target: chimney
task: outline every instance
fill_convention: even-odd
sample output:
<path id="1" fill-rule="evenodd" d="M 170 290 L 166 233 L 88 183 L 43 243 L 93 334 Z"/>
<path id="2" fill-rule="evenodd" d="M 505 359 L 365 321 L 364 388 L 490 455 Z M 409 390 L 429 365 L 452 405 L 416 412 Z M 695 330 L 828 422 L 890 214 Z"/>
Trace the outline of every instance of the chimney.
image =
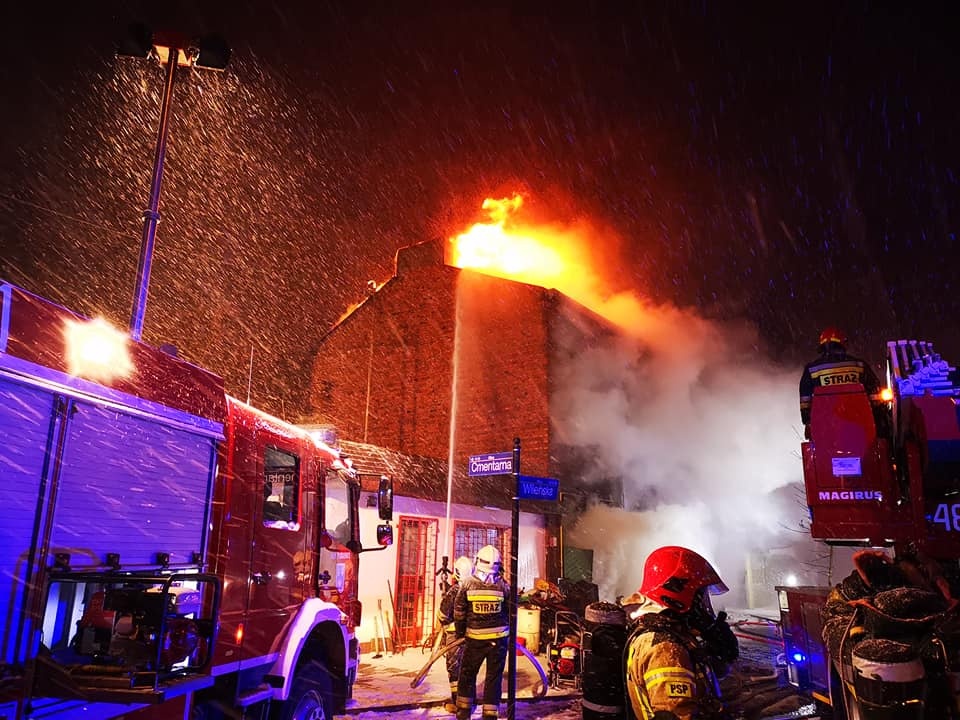
<path id="1" fill-rule="evenodd" d="M 408 271 L 423 267 L 440 266 L 446 264 L 446 243 L 440 239 L 435 239 L 400 248 L 396 253 L 396 275 L 400 275 Z"/>

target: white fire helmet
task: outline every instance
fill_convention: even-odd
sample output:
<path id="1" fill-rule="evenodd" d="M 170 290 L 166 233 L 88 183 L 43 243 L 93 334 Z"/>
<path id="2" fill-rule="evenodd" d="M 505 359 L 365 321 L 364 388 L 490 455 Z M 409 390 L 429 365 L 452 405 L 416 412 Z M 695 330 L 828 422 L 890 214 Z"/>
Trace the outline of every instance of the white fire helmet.
<path id="1" fill-rule="evenodd" d="M 477 552 L 475 559 L 475 574 L 481 579 L 485 581 L 495 576 L 500 574 L 502 565 L 501 559 L 501 555 L 498 549 L 492 545 L 486 545 Z"/>
<path id="2" fill-rule="evenodd" d="M 469 577 L 473 572 L 473 563 L 468 556 L 459 556 L 454 563 L 453 572 L 458 581 L 462 581 Z"/>

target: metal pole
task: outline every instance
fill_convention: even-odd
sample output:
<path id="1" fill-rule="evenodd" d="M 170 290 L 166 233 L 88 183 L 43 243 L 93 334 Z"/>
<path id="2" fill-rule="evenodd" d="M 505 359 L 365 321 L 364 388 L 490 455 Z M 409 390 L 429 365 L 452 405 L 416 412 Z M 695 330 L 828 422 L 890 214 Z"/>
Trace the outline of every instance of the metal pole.
<path id="1" fill-rule="evenodd" d="M 133 306 L 130 323 L 130 335 L 135 340 L 141 340 L 145 312 L 149 288 L 153 249 L 157 225 L 160 219 L 159 201 L 169 122 L 169 111 L 180 48 L 170 47 L 168 57 L 166 78 L 163 94 L 148 208 L 143 213 L 144 221 Z"/>
<path id="2" fill-rule="evenodd" d="M 510 560 L 511 597 L 509 605 L 508 666 L 508 695 L 507 716 L 508 720 L 514 720 L 516 703 L 517 661 L 516 645 L 517 641 L 518 568 L 519 532 L 519 507 L 520 449 L 521 443 L 520 438 L 515 438 L 513 452 L 514 497 L 512 514 Z"/>

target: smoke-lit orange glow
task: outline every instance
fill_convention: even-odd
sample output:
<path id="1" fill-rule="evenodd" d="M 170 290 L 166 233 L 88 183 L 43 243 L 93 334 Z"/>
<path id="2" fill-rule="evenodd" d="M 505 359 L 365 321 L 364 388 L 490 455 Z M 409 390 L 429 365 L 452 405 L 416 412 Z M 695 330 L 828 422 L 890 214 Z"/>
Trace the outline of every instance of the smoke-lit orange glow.
<path id="1" fill-rule="evenodd" d="M 522 221 L 518 216 L 524 202 L 522 195 L 516 194 L 509 198 L 483 200 L 482 208 L 488 215 L 489 221 L 476 223 L 464 232 L 451 238 L 450 264 L 456 267 L 474 270 L 486 274 L 557 290 L 584 306 L 625 328 L 635 328 L 642 312 L 638 298 L 633 293 L 615 294 L 591 265 L 589 248 L 605 246 L 604 239 L 587 224 L 565 225 L 533 224 Z"/>
<path id="2" fill-rule="evenodd" d="M 129 377 L 135 369 L 128 350 L 128 336 L 111 325 L 105 320 L 99 318 L 91 320 L 66 321 L 64 331 L 67 363 L 69 372 L 78 377 L 106 383 L 116 379 Z"/>

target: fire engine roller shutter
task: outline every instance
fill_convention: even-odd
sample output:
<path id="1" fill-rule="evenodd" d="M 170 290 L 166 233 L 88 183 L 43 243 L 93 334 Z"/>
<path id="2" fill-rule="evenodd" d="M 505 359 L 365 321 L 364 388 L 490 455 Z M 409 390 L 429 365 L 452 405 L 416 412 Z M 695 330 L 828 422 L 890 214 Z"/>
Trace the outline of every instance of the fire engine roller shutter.
<path id="1" fill-rule="evenodd" d="M 51 540 L 51 552 L 70 552 L 72 568 L 102 564 L 108 552 L 119 553 L 122 567 L 155 566 L 157 552 L 169 553 L 171 565 L 190 563 L 192 553 L 203 549 L 208 483 L 214 458 L 214 439 L 105 407 L 80 402 L 70 420 Z"/>
<path id="2" fill-rule="evenodd" d="M 0 652 L 0 663 L 13 663 L 17 630 L 23 611 L 23 585 L 38 501 L 38 496 L 53 402 L 52 396 L 48 393 L 0 379 L 0 480 L 4 489 L 0 506 Z M 13 569 L 12 577 L 7 569 Z"/>

